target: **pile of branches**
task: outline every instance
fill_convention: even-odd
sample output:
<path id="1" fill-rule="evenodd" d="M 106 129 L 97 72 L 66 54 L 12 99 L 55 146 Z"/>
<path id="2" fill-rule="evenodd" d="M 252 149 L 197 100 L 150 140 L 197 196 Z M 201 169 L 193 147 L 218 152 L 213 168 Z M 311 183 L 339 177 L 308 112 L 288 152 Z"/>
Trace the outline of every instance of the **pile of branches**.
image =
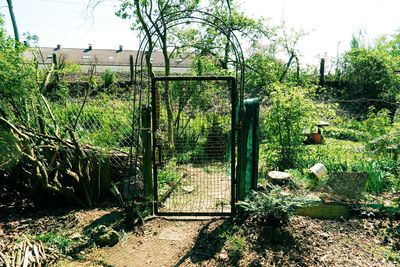
<path id="1" fill-rule="evenodd" d="M 102 157 L 100 151 L 93 147 L 80 144 L 72 129 L 68 129 L 69 139 L 64 139 L 57 135 L 49 135 L 35 132 L 22 125 L 16 125 L 0 116 L 0 128 L 3 132 L 3 141 L 10 151 L 9 159 L 14 162 L 9 163 L 10 167 L 3 169 L 8 169 L 7 179 L 10 184 L 26 191 L 39 203 L 46 204 L 46 202 L 59 201 L 84 207 L 91 207 L 99 198 L 102 191 L 110 189 L 109 181 L 101 176 L 101 169 L 103 165 L 103 161 L 108 159 L 104 156 Z"/>
<path id="2" fill-rule="evenodd" d="M 33 266 L 44 266 L 49 265 L 55 263 L 59 256 L 58 252 L 49 248 L 45 248 L 41 242 L 37 242 L 29 240 L 24 234 L 19 242 L 14 244 L 14 248 L 12 249 L 11 253 L 7 254 L 0 252 L 0 265 L 7 267 Z"/>
<path id="3" fill-rule="evenodd" d="M 99 148 L 80 142 L 75 131 L 78 121 L 84 110 L 89 95 L 92 89 L 89 84 L 80 108 L 79 113 L 69 127 L 60 127 L 44 94 L 49 83 L 54 80 L 57 65 L 53 64 L 42 82 L 38 80 L 31 96 L 21 100 L 19 105 L 15 104 L 15 98 L 5 99 L 5 109 L 0 114 L 0 179 L 20 190 L 24 190 L 37 204 L 58 204 L 65 203 L 87 207 L 92 207 L 105 194 L 111 192 L 121 200 L 121 196 L 116 186 L 112 186 L 111 177 L 103 168 L 110 168 L 109 162 L 112 155 L 106 154 Z M 92 80 L 93 72 L 88 80 Z"/>

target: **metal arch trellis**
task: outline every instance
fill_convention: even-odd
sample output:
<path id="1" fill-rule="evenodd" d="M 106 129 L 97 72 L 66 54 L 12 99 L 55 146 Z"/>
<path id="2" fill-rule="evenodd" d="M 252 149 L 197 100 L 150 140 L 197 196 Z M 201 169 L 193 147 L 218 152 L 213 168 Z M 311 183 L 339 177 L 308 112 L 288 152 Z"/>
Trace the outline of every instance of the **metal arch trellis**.
<path id="1" fill-rule="evenodd" d="M 138 168 L 137 164 L 139 159 L 140 147 L 140 142 L 141 122 L 141 107 L 143 99 L 143 87 L 150 88 L 151 79 L 154 75 L 151 69 L 148 69 L 148 74 L 144 75 L 144 60 L 146 57 L 146 65 L 151 66 L 150 58 L 156 43 L 161 42 L 159 37 L 153 42 L 153 37 L 157 34 L 156 27 L 160 27 L 161 21 L 159 17 L 150 28 L 150 38 L 144 38 L 141 42 L 136 56 L 134 65 L 133 94 L 132 136 L 136 136 L 136 144 L 132 143 L 130 154 L 130 164 L 133 175 L 130 176 L 130 185 L 132 176 L 136 180 Z M 173 12 L 165 15 L 169 20 L 164 24 L 166 31 L 174 27 L 185 24 L 198 24 L 210 26 L 218 31 L 227 37 L 227 41 L 231 44 L 231 48 L 235 56 L 235 77 L 239 82 L 234 84 L 235 95 L 239 97 L 233 100 L 239 105 L 239 121 L 241 121 L 243 106 L 244 84 L 244 74 L 245 72 L 243 52 L 239 41 L 232 28 L 222 19 L 208 12 L 201 10 L 190 10 L 190 15 L 181 16 L 182 11 Z M 241 136 L 240 131 L 240 122 L 236 121 L 235 130 L 239 140 Z M 147 103 L 149 103 L 150 94 L 150 90 L 147 90 Z M 133 146 L 137 147 L 133 156 Z M 240 146 L 237 149 L 240 154 Z M 238 166 L 241 163 L 237 162 Z"/>

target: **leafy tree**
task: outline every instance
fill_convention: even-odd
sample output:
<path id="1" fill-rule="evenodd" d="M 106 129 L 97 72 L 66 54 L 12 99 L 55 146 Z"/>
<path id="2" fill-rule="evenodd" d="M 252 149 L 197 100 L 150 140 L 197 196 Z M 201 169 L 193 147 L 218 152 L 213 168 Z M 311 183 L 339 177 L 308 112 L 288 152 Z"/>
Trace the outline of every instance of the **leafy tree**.
<path id="1" fill-rule="evenodd" d="M 398 32 L 389 37 L 387 36 L 383 36 L 376 41 L 376 48 L 380 50 L 383 50 L 387 52 L 392 56 L 394 60 L 398 62 L 398 69 L 400 69 L 400 31 L 398 31 Z"/>
<path id="2" fill-rule="evenodd" d="M 395 96 L 399 89 L 399 77 L 396 73 L 396 62 L 386 51 L 377 49 L 355 48 L 346 53 L 344 57 L 343 74 L 342 78 L 346 85 L 344 93 L 347 98 L 352 98 L 386 99 L 384 100 L 395 101 Z"/>
<path id="3" fill-rule="evenodd" d="M 170 76 L 170 63 L 171 53 L 169 50 L 169 38 L 170 32 L 175 30 L 171 26 L 171 22 L 179 18 L 183 18 L 189 15 L 197 6 L 199 1 L 197 0 L 144 0 L 141 1 L 137 0 L 131 1 L 123 1 L 117 14 L 119 16 L 124 19 L 133 19 L 133 29 L 144 32 L 148 42 L 148 52 L 146 58 L 150 76 L 152 72 L 150 61 L 151 61 L 151 53 L 155 47 L 159 47 L 163 53 L 164 61 L 164 72 L 165 76 Z M 170 152 L 173 152 L 174 148 L 173 119 L 173 112 L 170 93 L 169 82 L 165 82 L 162 94 L 162 98 L 166 106 L 167 112 L 168 143 L 169 143 Z"/>
<path id="4" fill-rule="evenodd" d="M 279 77 L 283 70 L 284 66 L 282 62 L 270 55 L 261 51 L 260 52 L 256 52 L 246 59 L 246 67 L 247 69 L 246 76 L 245 93 L 253 97 L 261 97 L 268 96 L 273 88 L 274 83 L 279 82 Z"/>
<path id="5" fill-rule="evenodd" d="M 236 61 L 231 41 L 234 35 L 244 42 L 255 44 L 263 37 L 268 37 L 274 34 L 274 28 L 267 28 L 265 19 L 255 20 L 248 17 L 240 10 L 240 6 L 236 4 L 233 0 L 211 0 L 205 11 L 210 15 L 207 18 L 214 26 L 191 27 L 175 32 L 174 36 L 177 53 L 186 54 L 189 50 L 198 57 L 211 56 L 219 67 L 224 70 L 228 70 L 229 65 Z"/>

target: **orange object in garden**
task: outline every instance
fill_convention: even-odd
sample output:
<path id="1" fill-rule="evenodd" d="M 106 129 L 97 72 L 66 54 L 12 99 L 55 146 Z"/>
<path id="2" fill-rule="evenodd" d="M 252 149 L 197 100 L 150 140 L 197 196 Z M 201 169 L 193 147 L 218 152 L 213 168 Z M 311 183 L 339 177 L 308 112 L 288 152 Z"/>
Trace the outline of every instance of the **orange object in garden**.
<path id="1" fill-rule="evenodd" d="M 317 144 L 321 143 L 322 139 L 322 135 L 318 133 L 313 133 L 312 136 L 313 141 Z"/>
<path id="2" fill-rule="evenodd" d="M 168 184 L 172 189 L 173 185 L 173 182 L 171 181 L 170 180 Z"/>

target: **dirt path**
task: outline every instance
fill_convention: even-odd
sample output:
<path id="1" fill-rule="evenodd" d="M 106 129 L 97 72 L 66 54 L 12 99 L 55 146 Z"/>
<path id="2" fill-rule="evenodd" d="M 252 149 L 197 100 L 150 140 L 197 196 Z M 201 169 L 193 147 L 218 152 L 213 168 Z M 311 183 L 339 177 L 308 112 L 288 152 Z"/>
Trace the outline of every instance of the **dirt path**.
<path id="1" fill-rule="evenodd" d="M 147 222 L 133 232 L 124 232 L 123 228 L 118 228 L 122 238 L 116 246 L 104 248 L 87 247 L 72 258 L 65 257 L 57 266 L 113 266 L 118 267 L 129 266 L 135 267 L 162 266 L 284 266 L 400 266 L 400 221 L 385 219 L 357 219 L 332 221 L 293 216 L 288 226 L 282 229 L 269 229 L 263 232 L 258 229 L 250 228 L 245 224 L 240 225 L 244 227 L 235 226 L 235 221 L 226 219 L 188 220 L 174 220 L 162 218 L 156 218 Z M 18 214 L 10 214 L 6 216 L 0 216 L 0 252 L 7 252 L 12 246 L 13 240 L 22 234 L 30 236 L 51 232 L 68 237 L 78 233 L 82 234 L 81 242 L 85 242 L 90 237 L 85 237 L 84 229 L 94 227 L 100 223 L 111 226 L 123 219 L 123 210 L 115 207 L 97 209 L 73 211 L 64 210 L 49 212 Z M 239 257 L 235 258 L 232 252 L 235 247 Z"/>
<path id="2" fill-rule="evenodd" d="M 179 184 L 167 199 L 161 204 L 160 209 L 161 212 L 224 212 L 230 213 L 231 185 L 230 176 L 227 175 L 224 166 L 213 164 L 198 166 L 187 165 L 178 167 L 179 171 L 183 173 L 183 177 Z"/>
<path id="3" fill-rule="evenodd" d="M 199 221 L 175 221 L 158 218 L 147 223 L 139 234 L 129 234 L 117 245 L 111 248 L 95 249 L 86 255 L 86 262 L 81 262 L 81 266 L 112 266 L 119 267 L 132 266 L 136 267 L 147 266 L 244 266 L 382 266 L 396 266 L 396 262 L 387 258 L 388 247 L 384 238 L 378 234 L 389 229 L 387 225 L 388 221 L 351 220 L 346 222 L 317 220 L 303 217 L 294 216 L 286 229 L 276 231 L 267 234 L 267 240 L 259 237 L 254 240 L 251 233 L 241 250 L 242 255 L 234 261 L 231 257 L 232 241 L 223 234 L 233 226 L 231 221 L 218 219 Z M 77 266 L 79 262 L 74 262 L 71 266 Z"/>
<path id="4" fill-rule="evenodd" d="M 91 265 L 96 262 L 102 266 L 113 266 L 118 267 L 133 266 L 137 267 L 144 266 L 196 266 L 204 264 L 208 265 L 214 261 L 215 254 L 223 247 L 214 247 L 215 242 L 219 242 L 219 234 L 218 227 L 224 224 L 224 220 L 198 221 L 179 221 L 160 219 L 155 219 L 144 226 L 142 233 L 136 234 L 129 234 L 117 245 L 111 248 L 97 249 L 86 258 L 89 261 L 84 265 Z M 203 235 L 207 235 L 206 239 Z"/>

